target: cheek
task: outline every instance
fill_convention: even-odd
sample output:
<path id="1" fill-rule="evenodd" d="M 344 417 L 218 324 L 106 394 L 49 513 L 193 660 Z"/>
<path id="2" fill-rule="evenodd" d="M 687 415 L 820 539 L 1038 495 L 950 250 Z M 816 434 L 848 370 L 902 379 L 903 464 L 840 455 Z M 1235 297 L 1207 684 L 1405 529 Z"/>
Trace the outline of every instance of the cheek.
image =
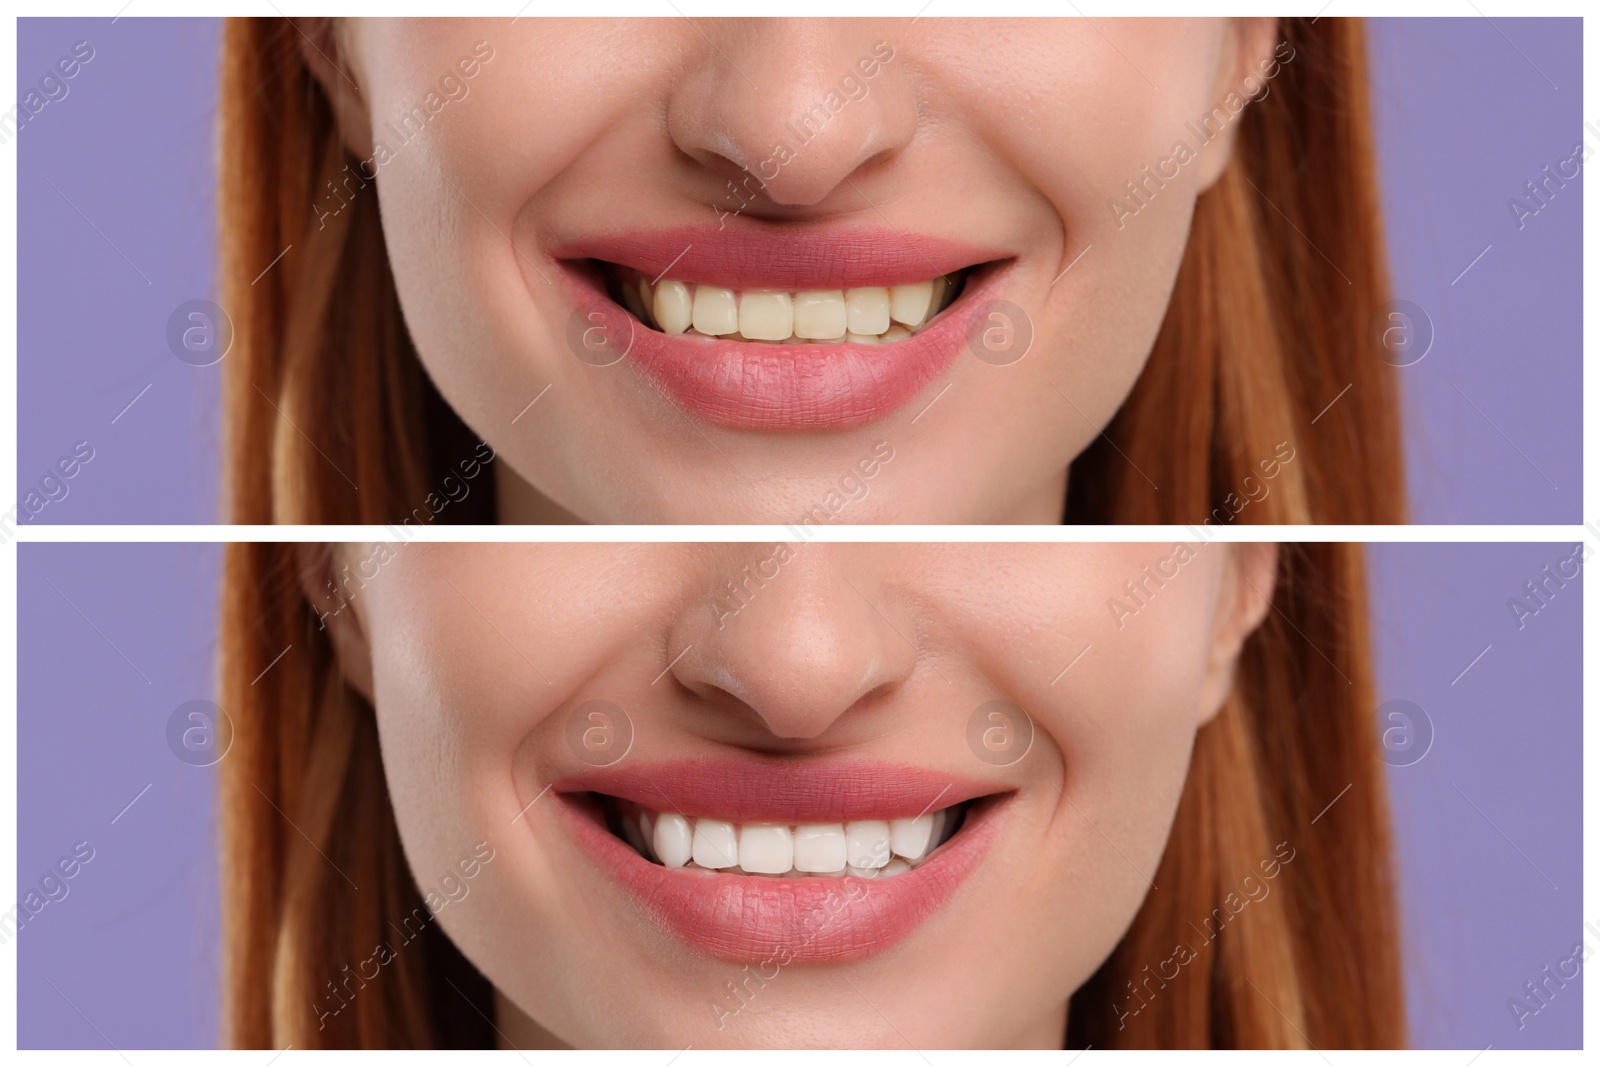
<path id="1" fill-rule="evenodd" d="M 379 172 L 378 189 L 389 261 L 406 324 L 419 356 L 454 406 L 480 433 L 506 425 L 517 409 L 500 412 L 486 398 L 507 396 L 503 375 L 509 370 L 516 382 L 508 392 L 521 397 L 533 380 L 532 367 L 519 367 L 513 353 L 554 352 L 551 340 L 559 336 L 559 326 L 540 309 L 550 305 L 533 300 L 515 249 L 505 237 L 510 225 L 508 213 L 458 171 L 462 160 L 431 145 L 424 147 L 403 146 Z M 486 103 L 476 90 L 465 100 L 449 105 L 433 123 L 468 122 L 468 112 Z M 440 129 L 423 135 L 440 142 L 450 139 Z M 533 276 L 533 284 L 553 292 L 551 285 Z"/>
<path id="2" fill-rule="evenodd" d="M 1199 696 L 1208 674 L 1209 643 L 1229 548 L 1187 543 L 995 546 L 963 558 L 948 554 L 938 557 L 949 585 L 939 590 L 971 624 L 958 639 L 980 658 L 985 670 L 1037 720 L 1037 730 L 1054 743 L 1041 746 L 1041 755 L 1062 764 L 1056 773 L 1076 802 L 1105 808 L 1115 818 L 1137 813 L 1139 824 L 1163 831 L 1182 784 L 1195 731 Z"/>
<path id="3" fill-rule="evenodd" d="M 1066 250 L 1070 257 L 1087 244 L 1119 238 L 1117 242 L 1146 252 L 1160 241 L 1119 224 L 1109 202 L 1129 197 L 1128 183 L 1140 184 L 1146 166 L 1152 170 L 1183 141 L 1198 155 L 1211 150 L 1191 127 L 1208 111 L 1220 48 L 1220 32 L 1206 20 L 1143 20 L 1133 23 L 1110 20 L 1105 27 L 1110 41 L 1072 23 L 1063 28 L 1074 36 L 1065 63 L 1053 51 L 1033 54 L 1012 67 L 1014 78 L 984 87 L 985 103 L 1010 119 L 997 124 L 1005 152 L 1056 207 L 1077 240 Z M 1162 223 L 1140 229 L 1161 230 L 1184 225 L 1197 190 L 1197 158 L 1142 194 Z M 1151 220 L 1141 211 L 1139 222 Z"/>
<path id="4" fill-rule="evenodd" d="M 632 949 L 620 931 L 587 929 L 576 935 L 571 920 L 588 902 L 575 897 L 559 854 L 561 834 L 545 835 L 558 815 L 525 783 L 554 777 L 547 769 L 532 774 L 521 761 L 528 752 L 552 753 L 568 771 L 568 713 L 592 697 L 619 696 L 603 687 L 607 671 L 646 682 L 660 670 L 660 642 L 651 636 L 669 614 L 663 607 L 693 574 L 692 550 L 672 545 L 562 546 L 412 544 L 365 591 L 363 622 L 372 648 L 376 709 L 388 791 L 408 865 L 419 885 L 431 889 L 482 841 L 495 855 L 470 882 L 470 894 L 437 913 L 442 929 L 503 989 L 520 990 L 558 1019 L 583 1018 L 588 1009 L 567 1002 L 599 981 L 574 982 L 574 969 L 548 966 L 551 956 L 577 961 L 621 959 Z M 548 956 L 521 950 L 529 943 L 546 947 Z"/>
<path id="5" fill-rule="evenodd" d="M 1092 650 L 1079 665 L 1067 697 L 1072 718 L 1061 726 L 1066 763 L 1064 797 L 1052 827 L 1054 865 L 1059 879 L 1076 887 L 1076 899 L 1091 902 L 1068 935 L 1093 948 L 1079 964 L 1087 975 L 1119 941 L 1155 883 L 1187 776 L 1195 737 L 1195 702 L 1205 671 L 1204 641 L 1209 627 L 1200 574 L 1186 574 L 1166 586 L 1120 631 L 1107 622 Z"/>
<path id="6" fill-rule="evenodd" d="M 504 447 L 506 460 L 520 472 L 559 492 L 571 469 L 583 467 L 587 459 L 571 448 L 626 399 L 614 386 L 619 373 L 587 366 L 573 349 L 574 296 L 542 250 L 551 218 L 547 201 L 571 202 L 574 185 L 602 219 L 617 204 L 642 195 L 636 178 L 642 168 L 667 165 L 673 149 L 637 107 L 650 81 L 658 80 L 662 48 L 628 40 L 626 29 L 549 29 L 526 19 L 514 27 L 468 27 L 419 57 L 396 45 L 382 64 L 389 76 L 373 91 L 394 111 L 403 111 L 427 85 L 411 71 L 443 71 L 482 35 L 496 51 L 467 84 L 470 95 L 445 107 L 428 125 L 425 133 L 401 144 L 389 130 L 394 156 L 379 172 L 378 189 L 389 259 L 406 324 L 421 361 L 451 406 L 482 437 Z M 565 403 L 541 405 L 540 418 L 511 422 L 550 384 Z M 630 80 L 596 87 L 596 69 L 629 71 Z M 380 138 L 386 133 L 381 111 L 373 116 Z"/>
<path id="7" fill-rule="evenodd" d="M 522 735 L 538 727 L 558 697 L 532 666 L 550 653 L 519 581 L 507 574 L 530 569 L 483 545 L 468 553 L 455 546 L 412 544 L 404 547 L 365 591 L 361 620 L 370 642 L 376 717 L 389 793 L 403 844 L 419 880 L 442 871 L 491 828 L 504 828 L 508 819 L 498 812 L 519 807 L 508 771 L 510 756 Z"/>
<path id="8" fill-rule="evenodd" d="M 365 590 L 362 619 L 371 647 L 375 706 L 385 773 L 402 841 L 418 876 L 445 869 L 481 838 L 500 848 L 513 818 L 531 798 L 519 793 L 516 759 L 525 748 L 559 749 L 548 735 L 566 730 L 563 712 L 590 697 L 594 678 L 619 661 L 649 678 L 658 646 L 646 636 L 663 597 L 669 596 L 681 572 L 669 557 L 677 546 L 548 546 L 533 554 L 524 545 L 407 545 Z"/>
<path id="9" fill-rule="evenodd" d="M 524 664 L 447 585 L 434 592 L 398 573 L 384 576 L 386 589 L 368 600 L 376 718 L 389 795 L 405 852 L 419 883 L 445 869 L 474 842 L 507 822 L 494 813 L 517 804 L 508 773 L 493 770 L 515 743 L 514 738 L 546 713 Z M 397 613 L 393 605 L 400 597 L 409 602 Z"/>
<path id="10" fill-rule="evenodd" d="M 1074 720 L 1068 758 L 1074 783 L 1095 805 L 1110 805 L 1147 840 L 1151 831 L 1163 833 L 1181 790 L 1196 729 L 1196 700 L 1205 675 L 1204 641 L 1207 620 L 1173 601 L 1154 601 L 1116 637 L 1110 636 L 1092 652 L 1101 653 L 1076 682 L 1071 696 L 1080 709 Z"/>
<path id="11" fill-rule="evenodd" d="M 966 633 L 967 646 L 983 648 L 985 672 L 1035 719 L 1035 746 L 1018 766 L 1029 836 L 1017 843 L 1017 863 L 1035 872 L 1024 884 L 993 884 L 992 890 L 1007 906 L 971 949 L 989 959 L 1006 958 L 1035 983 L 1017 993 L 1021 998 L 1071 993 L 1097 969 L 1127 930 L 1156 878 L 1188 769 L 1195 733 L 1195 699 L 1206 670 L 1206 645 L 1226 548 L 1204 546 L 1159 587 L 1143 576 L 1175 552 L 1171 545 L 992 546 L 959 581 L 967 599 L 965 617 L 982 620 L 983 632 Z M 1143 579 L 1154 592 L 1120 627 L 1112 605 L 1127 602 L 1124 583 Z"/>
<path id="12" fill-rule="evenodd" d="M 982 48 L 1006 59 L 977 71 L 971 59 L 948 58 L 949 69 L 969 74 L 951 83 L 967 115 L 995 116 L 982 125 L 989 149 L 1002 158 L 1061 226 L 1059 257 L 1042 268 L 1040 305 L 1024 309 L 1034 318 L 1039 336 L 1056 340 L 1053 361 L 1043 361 L 1037 370 L 1060 376 L 1062 363 L 1070 363 L 1073 401 L 1088 419 L 1073 447 L 1086 446 L 1124 400 L 1144 366 L 1163 318 L 1189 235 L 1203 154 L 1223 149 L 1203 144 L 1189 127 L 1208 111 L 1221 39 L 1220 31 L 1206 20 L 1106 20 L 1103 28 L 1111 43 L 1077 20 L 1064 20 L 1056 37 L 1041 40 L 1035 29 L 1019 33 L 1016 40 L 982 40 Z M 1196 151 L 1186 164 L 1171 162 L 1180 141 Z M 1041 382 L 1041 391 L 1054 398 L 1052 388 Z"/>
<path id="13" fill-rule="evenodd" d="M 534 117 L 560 111 L 550 96 L 558 90 L 534 86 L 535 71 L 548 70 L 552 41 L 519 58 L 504 27 L 454 19 L 420 30 L 410 20 L 365 24 L 361 42 L 378 166 L 378 193 L 389 262 L 409 332 L 426 367 L 437 378 L 453 405 L 477 429 L 503 425 L 527 399 L 502 414 L 489 399 L 506 395 L 505 369 L 531 382 L 527 368 L 517 368 L 506 353 L 547 351 L 561 324 L 544 321 L 529 286 L 551 287 L 524 264 L 509 240 L 516 208 L 560 168 L 564 149 L 545 135 L 548 126 Z M 432 92 L 449 101 L 417 131 L 400 122 Z M 467 79 L 457 66 L 481 40 L 494 50 L 492 59 L 477 61 L 477 74 Z M 440 86 L 447 75 L 459 82 L 466 95 L 450 101 Z M 540 136 L 528 135 L 532 125 L 539 125 Z"/>
<path id="14" fill-rule="evenodd" d="M 1093 645 L 1078 669 L 1063 679 L 1072 713 L 1065 725 L 1069 764 L 1081 783 L 1106 797 L 1119 797 L 1134 809 L 1160 813 L 1176 800 L 1195 732 L 1199 695 L 1207 676 L 1208 648 L 1225 548 L 1134 545 L 1111 553 L 1112 561 L 1094 583 L 1093 603 L 1088 606 Z"/>

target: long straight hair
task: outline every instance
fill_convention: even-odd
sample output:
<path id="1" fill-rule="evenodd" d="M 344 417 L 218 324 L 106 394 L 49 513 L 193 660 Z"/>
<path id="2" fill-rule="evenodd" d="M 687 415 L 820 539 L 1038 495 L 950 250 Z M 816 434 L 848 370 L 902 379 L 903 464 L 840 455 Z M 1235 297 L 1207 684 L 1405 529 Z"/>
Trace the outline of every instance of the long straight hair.
<path id="1" fill-rule="evenodd" d="M 1361 546 L 1322 543 L 1282 547 L 1273 611 L 1246 642 L 1224 710 L 1199 732 L 1171 835 L 1152 888 L 1117 949 L 1071 1000 L 1068 1046 L 1194 1048 L 1400 1047 L 1405 1039 L 1386 797 L 1374 719 Z M 221 767 L 227 1018 L 231 1043 L 240 1047 L 478 1047 L 492 1044 L 493 990 L 435 925 L 425 923 L 418 943 L 397 949 L 397 932 L 425 910 L 403 855 L 388 794 L 372 708 L 342 677 L 334 652 L 301 588 L 294 544 L 233 543 L 227 549 L 222 631 L 222 704 L 234 722 L 234 742 Z M 359 967 L 383 943 L 396 955 L 375 977 Z"/>
<path id="2" fill-rule="evenodd" d="M 1273 611 L 1246 644 L 1225 709 L 1199 733 L 1173 831 L 1153 888 L 1120 945 L 1072 1001 L 1067 1045 L 1077 1047 L 1400 1047 L 1405 1037 L 1387 811 L 1375 733 L 1363 563 L 1359 546 L 1310 544 L 1282 550 Z M 1171 304 L 1148 365 L 1103 439 L 1073 462 L 1066 519 L 1082 523 L 1402 522 L 1402 476 L 1391 369 L 1380 358 L 1374 321 L 1385 296 L 1359 22 L 1284 20 L 1295 58 L 1241 117 L 1235 159 L 1200 201 Z M 433 923 L 371 982 L 351 970 L 424 905 L 405 863 L 388 798 L 372 709 L 347 683 L 299 585 L 296 546 L 252 543 L 227 547 L 221 629 L 221 702 L 235 724 L 234 746 L 221 766 L 227 1040 L 237 1047 L 490 1047 L 492 988 Z M 226 382 L 229 514 L 235 522 L 376 523 L 430 519 L 417 509 L 475 441 L 423 373 L 401 318 L 373 197 L 358 198 L 320 230 L 311 204 L 348 161 L 326 101 L 300 58 L 298 31 L 285 20 L 231 20 L 225 34 L 220 182 L 223 294 L 236 328 Z M 493 522 L 493 496 L 486 486 L 434 521 Z M 1235 913 L 1247 875 L 1272 891 Z M 1263 461 L 1280 460 L 1270 494 L 1253 495 Z M 257 276 L 290 243 L 295 253 Z M 1180 943 L 1190 954 L 1169 979 Z M 1282 865 L 1266 884 L 1263 863 Z"/>
<path id="3" fill-rule="evenodd" d="M 1065 520 L 1077 523 L 1393 523 L 1405 520 L 1394 370 L 1382 357 L 1388 287 L 1374 177 L 1363 34 L 1358 19 L 1283 20 L 1281 33 L 1292 52 L 1265 94 L 1239 115 L 1234 159 L 1200 199 L 1167 314 L 1143 373 L 1103 435 L 1071 464 Z M 319 217 L 314 204 L 358 162 L 344 147 L 327 100 L 301 57 L 301 34 L 285 19 L 232 19 L 225 33 L 219 189 L 222 293 L 236 330 L 225 368 L 227 507 L 232 522 L 386 523 L 410 517 L 460 458 L 474 454 L 474 436 L 435 390 L 409 341 L 389 265 L 375 195 L 360 194 L 336 214 Z M 494 522 L 492 490 L 486 486 L 448 516 L 452 522 Z"/>

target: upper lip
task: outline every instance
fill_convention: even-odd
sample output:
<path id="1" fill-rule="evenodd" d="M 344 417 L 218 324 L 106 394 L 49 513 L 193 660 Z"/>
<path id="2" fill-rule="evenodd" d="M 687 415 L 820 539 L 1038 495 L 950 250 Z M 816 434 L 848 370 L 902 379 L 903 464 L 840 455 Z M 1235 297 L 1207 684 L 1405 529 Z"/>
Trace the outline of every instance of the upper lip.
<path id="1" fill-rule="evenodd" d="M 635 269 L 651 280 L 664 275 L 698 283 L 735 289 L 801 290 L 885 286 L 919 282 L 1005 257 L 1006 253 L 946 238 L 912 234 L 893 228 L 866 226 L 797 228 L 793 225 L 742 219 L 721 228 L 711 224 L 621 231 L 572 241 L 550 250 L 555 259 L 593 259 Z"/>
<path id="2" fill-rule="evenodd" d="M 1007 789 L 1003 786 L 942 771 L 871 759 L 819 760 L 753 756 L 736 759 L 709 757 L 586 769 L 553 782 L 556 792 L 594 792 L 629 800 L 647 809 L 740 822 L 802 823 L 913 817 Z"/>

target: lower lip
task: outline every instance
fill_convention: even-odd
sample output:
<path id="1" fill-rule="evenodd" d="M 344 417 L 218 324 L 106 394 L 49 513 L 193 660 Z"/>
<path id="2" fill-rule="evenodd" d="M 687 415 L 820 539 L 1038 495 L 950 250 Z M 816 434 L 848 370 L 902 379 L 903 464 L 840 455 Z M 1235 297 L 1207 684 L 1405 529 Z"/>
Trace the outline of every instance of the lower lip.
<path id="1" fill-rule="evenodd" d="M 968 311 L 996 287 L 1000 271 L 983 269 L 970 273 L 960 296 L 930 326 L 903 340 L 887 345 L 833 344 L 781 345 L 709 339 L 654 331 L 626 313 L 588 279 L 578 279 L 580 304 L 592 307 L 598 297 L 626 317 L 632 334 L 625 353 L 638 372 L 665 397 L 705 420 L 731 428 L 773 431 L 844 428 L 876 421 L 905 406 L 952 364 L 966 342 Z"/>
<path id="2" fill-rule="evenodd" d="M 664 867 L 645 859 L 565 796 L 560 807 L 569 814 L 580 843 L 658 925 L 710 956 L 737 963 L 850 961 L 872 955 L 904 939 L 945 903 L 982 860 L 995 836 L 1003 803 L 985 803 L 970 809 L 960 830 L 928 860 L 909 871 L 887 878 L 794 878 L 700 873 Z"/>

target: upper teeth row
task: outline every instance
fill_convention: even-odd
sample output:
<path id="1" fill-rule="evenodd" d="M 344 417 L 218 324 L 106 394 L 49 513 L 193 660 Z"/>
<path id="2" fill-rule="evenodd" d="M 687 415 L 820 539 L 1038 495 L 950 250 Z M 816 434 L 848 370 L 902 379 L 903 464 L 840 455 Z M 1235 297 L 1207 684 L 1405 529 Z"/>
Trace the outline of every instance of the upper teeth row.
<path id="1" fill-rule="evenodd" d="M 681 334 L 691 330 L 707 336 L 738 336 L 746 340 L 797 343 L 809 341 L 830 342 L 887 343 L 907 337 L 944 308 L 955 293 L 955 286 L 943 275 L 928 281 L 896 286 L 790 292 L 765 289 L 738 290 L 666 279 L 653 286 L 641 276 L 634 284 L 623 283 L 624 300 L 636 316 L 668 334 Z"/>
<path id="2" fill-rule="evenodd" d="M 957 826 L 953 808 L 912 818 L 790 825 L 770 823 L 737 823 L 707 818 L 689 819 L 675 812 L 640 811 L 622 816 L 624 835 L 635 849 L 668 867 L 696 866 L 713 870 L 738 869 L 747 873 L 774 875 L 797 874 L 873 877 L 902 873 L 924 860 Z"/>

